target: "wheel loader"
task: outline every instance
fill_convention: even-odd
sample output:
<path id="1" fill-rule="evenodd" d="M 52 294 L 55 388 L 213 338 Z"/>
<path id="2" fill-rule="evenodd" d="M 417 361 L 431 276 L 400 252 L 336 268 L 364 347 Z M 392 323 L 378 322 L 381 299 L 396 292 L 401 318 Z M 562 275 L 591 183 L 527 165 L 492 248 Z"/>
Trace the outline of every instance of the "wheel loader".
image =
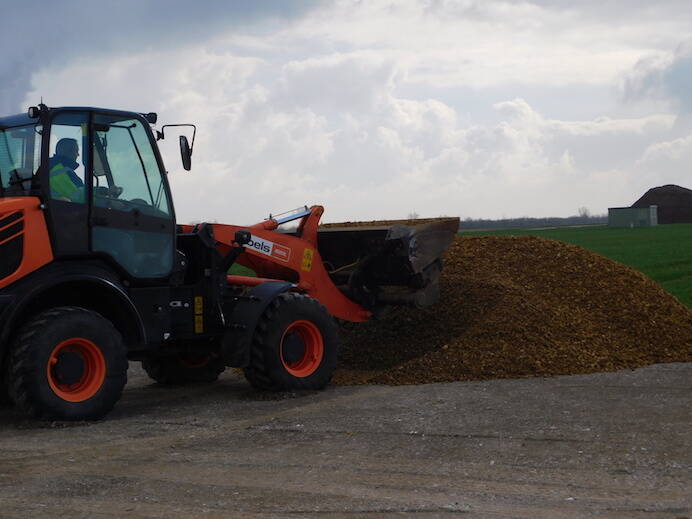
<path id="1" fill-rule="evenodd" d="M 41 103 L 22 114 L 0 118 L 0 396 L 28 415 L 45 420 L 97 420 L 106 415 L 119 399 L 127 380 L 128 361 L 140 361 L 148 376 L 164 385 L 214 381 L 228 367 L 241 368 L 250 384 L 260 390 L 322 389 L 329 383 L 337 362 L 339 335 L 336 320 L 367 321 L 393 305 L 430 306 L 437 298 L 442 255 L 458 229 L 458 219 L 441 219 L 420 224 L 356 227 L 351 225 L 320 227 L 323 208 L 317 205 L 279 214 L 252 225 L 177 224 L 169 184 L 157 142 L 173 132 L 178 134 L 183 167 L 190 171 L 196 129 L 195 125 L 164 125 L 157 129 L 157 115 L 88 107 L 50 108 Z"/>

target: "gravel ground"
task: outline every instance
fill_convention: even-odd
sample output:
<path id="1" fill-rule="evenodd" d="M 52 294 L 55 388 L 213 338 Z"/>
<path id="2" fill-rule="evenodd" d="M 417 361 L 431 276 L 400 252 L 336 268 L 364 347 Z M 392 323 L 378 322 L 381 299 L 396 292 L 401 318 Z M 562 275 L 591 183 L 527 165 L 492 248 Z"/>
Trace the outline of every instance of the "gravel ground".
<path id="1" fill-rule="evenodd" d="M 619 518 L 692 518 L 692 410 L 692 363 L 672 363 L 625 371 L 585 375 L 396 386 L 333 386 L 322 392 L 277 395 L 253 392 L 239 375 L 229 371 L 215 384 L 173 389 L 152 384 L 135 365 L 122 401 L 106 420 L 97 423 L 51 424 L 28 421 L 8 408 L 0 409 L 0 518 L 202 517 L 414 517 Z"/>

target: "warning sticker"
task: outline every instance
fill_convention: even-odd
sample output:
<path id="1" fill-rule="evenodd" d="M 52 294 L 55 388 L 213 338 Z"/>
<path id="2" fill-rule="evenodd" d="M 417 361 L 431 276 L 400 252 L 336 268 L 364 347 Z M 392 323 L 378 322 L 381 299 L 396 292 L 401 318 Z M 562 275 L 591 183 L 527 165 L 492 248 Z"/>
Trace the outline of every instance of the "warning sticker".
<path id="1" fill-rule="evenodd" d="M 194 312 L 195 314 L 194 319 L 194 323 L 195 333 L 204 333 L 203 303 L 203 296 L 194 296 Z"/>
<path id="2" fill-rule="evenodd" d="M 312 267 L 312 263 L 314 254 L 314 249 L 306 248 L 303 253 L 301 268 L 304 271 L 310 271 Z"/>

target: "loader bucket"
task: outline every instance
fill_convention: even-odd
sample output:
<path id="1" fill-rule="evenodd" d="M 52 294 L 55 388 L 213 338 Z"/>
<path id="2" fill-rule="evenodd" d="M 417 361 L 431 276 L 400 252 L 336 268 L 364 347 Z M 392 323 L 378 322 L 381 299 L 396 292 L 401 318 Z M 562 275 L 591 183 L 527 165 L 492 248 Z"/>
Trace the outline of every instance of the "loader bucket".
<path id="1" fill-rule="evenodd" d="M 450 245 L 459 228 L 459 218 L 442 218 L 438 219 L 393 221 L 385 222 L 330 224 L 323 225 L 318 232 L 319 252 L 332 280 L 343 293 L 369 310 L 375 312 L 389 305 L 409 305 L 421 307 L 435 303 L 439 297 L 438 279 L 442 268 L 441 256 Z"/>

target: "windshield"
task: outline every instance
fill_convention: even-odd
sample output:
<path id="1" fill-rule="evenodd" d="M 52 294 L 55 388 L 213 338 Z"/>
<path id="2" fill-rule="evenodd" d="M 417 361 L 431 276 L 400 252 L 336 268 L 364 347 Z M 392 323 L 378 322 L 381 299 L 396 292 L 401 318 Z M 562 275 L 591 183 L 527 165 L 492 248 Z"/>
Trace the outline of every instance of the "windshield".
<path id="1" fill-rule="evenodd" d="M 41 127 L 33 125 L 0 129 L 0 180 L 4 194 L 9 195 L 18 195 L 27 194 L 30 188 L 31 179 L 38 169 L 40 162 L 41 140 Z"/>
<path id="2" fill-rule="evenodd" d="M 128 210 L 132 204 L 146 213 L 158 216 L 169 215 L 169 206 L 162 176 L 150 140 L 142 123 L 135 119 L 123 119 L 118 117 L 97 115 L 94 121 L 94 161 L 95 203 L 103 205 L 102 196 L 116 198 L 124 206 L 122 210 Z"/>

